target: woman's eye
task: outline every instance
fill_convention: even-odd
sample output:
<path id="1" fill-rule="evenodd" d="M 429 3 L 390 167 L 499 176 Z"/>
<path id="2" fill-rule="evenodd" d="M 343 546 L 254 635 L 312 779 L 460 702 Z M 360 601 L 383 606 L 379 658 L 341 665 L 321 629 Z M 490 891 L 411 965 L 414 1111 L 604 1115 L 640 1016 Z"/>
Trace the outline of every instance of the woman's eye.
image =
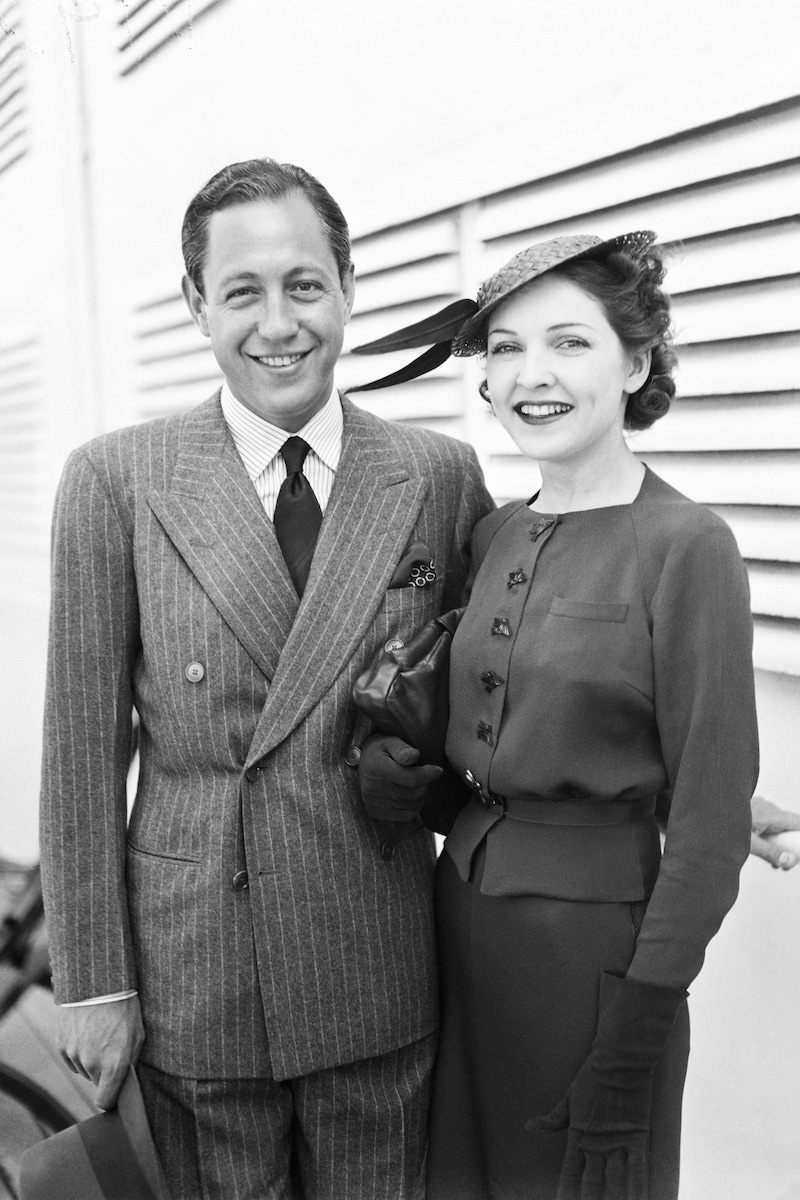
<path id="1" fill-rule="evenodd" d="M 589 345 L 584 339 L 575 336 L 571 336 L 560 339 L 557 344 L 559 349 L 576 350 L 585 348 Z"/>
<path id="2" fill-rule="evenodd" d="M 518 350 L 519 348 L 516 344 L 507 342 L 494 343 L 489 348 L 489 352 L 490 356 L 501 355 L 511 353 Z"/>

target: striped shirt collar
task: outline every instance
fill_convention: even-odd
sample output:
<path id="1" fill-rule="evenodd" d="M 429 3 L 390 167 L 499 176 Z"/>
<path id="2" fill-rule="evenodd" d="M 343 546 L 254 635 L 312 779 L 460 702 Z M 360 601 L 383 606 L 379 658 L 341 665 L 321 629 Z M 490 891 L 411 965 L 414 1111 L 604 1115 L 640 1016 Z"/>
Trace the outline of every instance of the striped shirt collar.
<path id="1" fill-rule="evenodd" d="M 285 441 L 292 435 L 255 414 L 235 397 L 226 381 L 222 384 L 220 400 L 223 416 L 229 428 L 238 452 L 251 479 L 255 481 L 279 452 Z M 334 387 L 327 403 L 296 433 L 306 441 L 317 456 L 333 471 L 337 470 L 341 455 L 343 428 L 343 413 L 338 393 Z"/>

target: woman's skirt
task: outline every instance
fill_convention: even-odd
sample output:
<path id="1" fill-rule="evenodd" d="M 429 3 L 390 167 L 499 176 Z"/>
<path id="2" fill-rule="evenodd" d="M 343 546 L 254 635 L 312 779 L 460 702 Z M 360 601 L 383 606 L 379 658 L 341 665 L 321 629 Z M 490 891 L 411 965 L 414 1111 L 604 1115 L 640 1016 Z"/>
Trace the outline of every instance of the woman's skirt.
<path id="1" fill-rule="evenodd" d="M 546 1115 L 561 1100 L 590 1049 L 596 1026 L 600 977 L 603 971 L 624 975 L 632 959 L 646 904 L 570 901 L 539 896 L 486 896 L 479 889 L 484 855 L 479 849 L 470 883 L 463 882 L 446 852 L 441 855 L 436 874 L 436 901 L 442 1019 L 433 1090 L 428 1169 L 428 1200 L 555 1200 L 568 1131 L 547 1133 L 525 1130 L 529 1119 Z M 683 1005 L 654 1080 L 650 1149 L 650 1200 L 677 1200 L 681 1105 L 689 1045 L 688 1012 Z"/>

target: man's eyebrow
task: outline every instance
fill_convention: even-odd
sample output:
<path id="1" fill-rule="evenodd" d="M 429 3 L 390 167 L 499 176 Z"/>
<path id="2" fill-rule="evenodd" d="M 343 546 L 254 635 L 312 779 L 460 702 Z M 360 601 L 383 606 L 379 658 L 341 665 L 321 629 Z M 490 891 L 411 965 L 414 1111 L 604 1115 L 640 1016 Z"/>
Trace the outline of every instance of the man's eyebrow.
<path id="1" fill-rule="evenodd" d="M 317 263 L 310 262 L 298 264 L 286 271 L 284 278 L 288 279 L 311 273 L 321 274 L 323 273 L 330 274 L 330 270 Z M 235 281 L 242 280 L 258 280 L 260 276 L 259 272 L 243 268 L 239 270 L 233 270 L 223 276 L 220 281 L 220 286 L 224 287 Z"/>
<path id="2" fill-rule="evenodd" d="M 245 269 L 236 270 L 224 275 L 220 281 L 220 286 L 224 287 L 237 280 L 252 280 L 258 278 L 258 273 Z"/>

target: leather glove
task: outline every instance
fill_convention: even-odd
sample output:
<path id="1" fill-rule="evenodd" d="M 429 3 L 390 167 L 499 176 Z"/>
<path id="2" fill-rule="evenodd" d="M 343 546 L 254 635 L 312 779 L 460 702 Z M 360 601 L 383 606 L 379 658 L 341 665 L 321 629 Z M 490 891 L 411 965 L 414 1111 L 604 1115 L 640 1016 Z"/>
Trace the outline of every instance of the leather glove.
<path id="1" fill-rule="evenodd" d="M 653 1077 L 678 1012 L 688 993 L 680 989 L 663 988 L 603 973 L 601 979 L 598 1027 L 591 1050 L 565 1096 L 549 1114 L 527 1125 L 545 1131 L 570 1129 L 557 1200 L 648 1200 L 648 1148 Z"/>
<path id="2" fill-rule="evenodd" d="M 358 767 L 358 775 L 363 801 L 369 815 L 375 819 L 393 821 L 410 821 L 418 816 L 430 784 L 442 774 L 442 768 L 434 765 L 418 765 L 419 751 L 395 736 L 377 732 L 370 735 L 363 744 Z"/>

